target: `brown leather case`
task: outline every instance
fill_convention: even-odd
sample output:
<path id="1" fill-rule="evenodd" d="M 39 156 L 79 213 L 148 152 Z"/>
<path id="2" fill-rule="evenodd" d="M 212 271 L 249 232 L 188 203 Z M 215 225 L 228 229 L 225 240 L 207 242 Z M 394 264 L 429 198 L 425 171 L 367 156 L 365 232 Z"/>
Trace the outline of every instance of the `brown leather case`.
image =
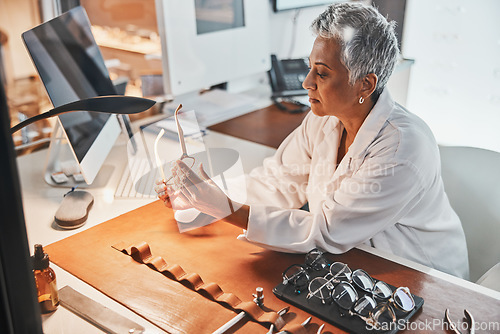
<path id="1" fill-rule="evenodd" d="M 264 288 L 264 310 L 269 311 L 276 311 L 288 305 L 273 296 L 271 289 L 281 281 L 280 268 L 285 268 L 288 264 L 303 260 L 301 255 L 289 255 L 266 251 L 256 246 L 235 239 L 241 230 L 226 223 L 220 222 L 186 233 L 179 233 L 172 211 L 159 201 L 155 202 L 45 247 L 51 261 L 147 319 L 169 333 L 209 333 L 217 329 L 238 313 L 195 291 L 188 285 L 184 285 L 137 261 L 112 247 L 117 244 L 132 245 L 143 241 L 148 243 L 153 254 L 161 257 L 168 263 L 180 265 L 186 272 L 199 274 L 205 282 L 216 282 L 224 292 L 232 293 L 244 302 L 252 302 L 256 287 L 260 286 Z M 247 318 L 232 329 L 239 333 L 258 333 L 267 331 L 266 327 Z M 297 314 L 289 314 L 284 319 L 289 321 Z M 307 317 L 304 312 L 297 321 L 303 320 Z"/>
<path id="2" fill-rule="evenodd" d="M 218 222 L 196 230 L 180 234 L 171 210 L 166 208 L 160 200 L 45 247 L 51 261 L 147 319 L 169 333 L 211 333 L 237 314 L 233 310 L 186 286 L 148 266 L 113 248 L 116 244 L 131 245 L 146 241 L 149 245 L 153 255 L 162 257 L 167 263 L 180 265 L 186 273 L 198 273 L 205 282 L 215 282 L 225 292 L 232 293 L 245 302 L 251 301 L 256 287 L 264 287 L 264 305 L 266 311 L 276 311 L 288 305 L 272 294 L 272 290 L 281 280 L 281 271 L 291 264 L 304 262 L 304 255 L 295 255 L 269 251 L 236 239 L 241 230 L 224 222 Z M 345 262 L 352 268 L 362 268 L 375 277 L 395 286 L 408 286 L 414 294 L 426 299 L 423 308 L 412 320 L 420 324 L 437 319 L 442 319 L 446 308 L 450 308 L 451 314 L 460 315 L 465 307 L 472 312 L 477 321 L 487 322 L 500 320 L 500 301 L 359 250 L 354 249 L 344 254 L 330 256 L 331 260 Z M 251 320 L 241 322 L 229 332 L 246 333 L 267 333 L 267 328 Z M 304 321 L 310 314 L 292 306 L 290 313 L 284 316 L 288 328 Z M 306 327 L 313 334 L 324 321 L 313 317 L 312 323 Z M 323 333 L 346 333 L 328 323 Z M 431 332 L 447 333 L 438 329 Z"/>
<path id="3" fill-rule="evenodd" d="M 235 311 L 244 311 L 248 317 L 257 322 L 271 324 L 278 330 L 282 329 L 284 325 L 284 321 L 276 311 L 266 311 L 262 309 L 263 304 L 261 300 L 254 299 L 254 301 L 244 302 L 234 294 L 223 291 L 221 287 L 215 282 L 205 282 L 199 274 L 186 272 L 180 265 L 168 263 L 160 256 L 153 255 L 149 246 L 145 241 L 128 247 L 126 247 L 122 242 L 112 247 L 130 256 L 139 262 L 147 265 L 151 268 L 161 273 L 165 276 L 173 279 L 189 287 L 193 290 Z M 258 298 L 255 293 L 254 297 Z"/>

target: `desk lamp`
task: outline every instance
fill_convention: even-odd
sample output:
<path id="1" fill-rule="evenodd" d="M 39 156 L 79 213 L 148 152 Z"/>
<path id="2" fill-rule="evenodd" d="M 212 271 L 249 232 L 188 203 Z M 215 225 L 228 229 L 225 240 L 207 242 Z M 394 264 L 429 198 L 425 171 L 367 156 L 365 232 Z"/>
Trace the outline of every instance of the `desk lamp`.
<path id="1" fill-rule="evenodd" d="M 63 113 L 75 111 L 89 111 L 119 114 L 135 114 L 146 110 L 152 107 L 156 102 L 152 100 L 143 98 L 118 95 L 112 95 L 108 96 L 100 96 L 76 101 L 60 106 L 38 115 L 34 116 L 23 121 L 11 128 L 11 134 L 34 122 L 54 116 Z"/>

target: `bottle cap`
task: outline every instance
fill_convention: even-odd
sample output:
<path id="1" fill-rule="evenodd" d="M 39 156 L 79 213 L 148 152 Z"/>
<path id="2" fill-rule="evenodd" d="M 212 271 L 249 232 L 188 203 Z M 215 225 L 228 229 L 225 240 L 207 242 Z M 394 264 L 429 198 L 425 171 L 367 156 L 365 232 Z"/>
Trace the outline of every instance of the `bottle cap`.
<path id="1" fill-rule="evenodd" d="M 33 256 L 31 257 L 33 262 L 33 266 L 34 270 L 41 270 L 45 269 L 49 267 L 49 257 L 47 253 L 45 253 L 41 244 L 36 244 L 35 247 L 35 252 Z"/>

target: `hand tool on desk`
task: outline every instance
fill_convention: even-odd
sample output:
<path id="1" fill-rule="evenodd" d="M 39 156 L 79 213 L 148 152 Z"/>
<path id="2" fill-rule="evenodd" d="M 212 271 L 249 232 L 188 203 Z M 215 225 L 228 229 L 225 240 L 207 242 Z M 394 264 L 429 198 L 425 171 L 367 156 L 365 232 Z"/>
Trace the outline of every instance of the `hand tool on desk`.
<path id="1" fill-rule="evenodd" d="M 243 310 L 236 316 L 230 320 L 214 332 L 211 334 L 219 334 L 223 333 L 244 318 L 246 314 Z M 262 306 L 263 304 L 263 300 L 264 296 L 263 294 L 263 290 L 261 287 L 257 287 L 256 290 L 256 294 L 253 294 L 254 300 L 253 300 L 258 306 Z M 179 136 L 180 138 L 180 134 L 179 132 Z"/>
<path id="2" fill-rule="evenodd" d="M 228 330 L 242 319 L 245 317 L 246 313 L 243 311 L 230 320 L 225 324 L 211 334 L 221 334 Z M 282 316 L 288 312 L 290 307 L 288 306 L 276 312 L 278 315 Z M 274 329 L 274 325 L 271 325 L 271 329 Z"/>
<path id="3" fill-rule="evenodd" d="M 259 306 L 260 307 L 262 307 L 264 303 L 264 299 L 263 288 L 261 287 L 257 287 L 256 289 L 256 293 L 251 295 L 254 297 L 253 302 Z"/>
<path id="4" fill-rule="evenodd" d="M 304 322 L 300 324 L 303 327 L 307 326 L 310 322 L 312 318 L 313 317 L 308 317 Z M 290 333 L 285 330 L 286 331 L 281 331 L 276 334 L 285 334 Z"/>
<path id="5" fill-rule="evenodd" d="M 221 334 L 228 330 L 229 329 L 245 317 L 246 313 L 243 311 L 237 315 L 222 326 L 211 334 Z"/>
<path id="6" fill-rule="evenodd" d="M 73 289 L 69 286 L 65 286 L 59 290 L 59 296 L 62 306 L 66 308 L 100 329 L 111 334 L 127 333 L 134 334 L 144 334 L 146 329 L 142 326 L 119 314 Z"/>
<path id="7" fill-rule="evenodd" d="M 290 306 L 288 306 L 282 309 L 277 312 L 278 315 L 282 316 L 288 312 L 290 308 Z M 274 332 L 274 324 L 271 324 L 271 325 L 268 332 L 265 334 L 273 334 Z"/>
<path id="8" fill-rule="evenodd" d="M 469 333 L 471 334 L 475 334 L 475 322 L 474 318 L 471 313 L 467 310 L 464 310 L 464 314 L 466 319 L 469 324 Z M 457 334 L 462 334 L 451 320 L 449 316 L 449 309 L 445 309 L 445 319 L 448 323 L 452 331 Z"/>

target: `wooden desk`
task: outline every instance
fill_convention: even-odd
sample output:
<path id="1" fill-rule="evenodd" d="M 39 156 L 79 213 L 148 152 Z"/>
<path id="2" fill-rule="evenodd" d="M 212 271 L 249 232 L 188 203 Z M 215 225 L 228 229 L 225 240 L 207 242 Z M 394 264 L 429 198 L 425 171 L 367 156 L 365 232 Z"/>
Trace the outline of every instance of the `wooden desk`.
<path id="1" fill-rule="evenodd" d="M 209 129 L 235 137 L 247 140 L 275 148 L 277 148 L 281 143 L 295 128 L 299 126 L 307 114 L 307 112 L 298 114 L 292 114 L 284 112 L 274 105 L 270 106 L 229 120 L 209 127 Z"/>
<path id="2" fill-rule="evenodd" d="M 396 286 L 408 286 L 413 293 L 424 298 L 425 303 L 422 309 L 412 320 L 416 330 L 409 329 L 404 333 L 449 333 L 441 327 L 425 327 L 434 323 L 441 326 L 445 308 L 450 308 L 454 321 L 460 321 L 465 308 L 471 311 L 481 325 L 497 326 L 500 318 L 500 293 L 478 286 L 474 284 L 377 250 L 362 246 L 343 255 L 333 256 L 333 260 L 343 261 L 353 268 L 362 268 L 375 277 Z M 45 152 L 41 151 L 17 158 L 22 186 L 23 199 L 30 249 L 37 243 L 48 245 L 88 229 L 151 202 L 143 199 L 114 199 L 113 194 L 120 177 L 120 171 L 126 163 L 123 158 L 126 154 L 126 146 L 118 143 L 106 163 L 116 165 L 117 171 L 103 189 L 95 187 L 88 190 L 94 195 L 95 203 L 84 226 L 78 230 L 64 231 L 53 225 L 53 216 L 68 189 L 48 187 L 43 181 L 40 161 L 45 158 Z M 242 285 L 229 280 L 223 289 L 237 294 L 244 300 L 254 291 L 256 282 L 262 282 L 261 277 L 271 277 L 265 283 L 269 288 L 280 281 L 280 272 L 290 263 L 302 262 L 304 256 L 262 251 L 262 255 L 245 252 L 238 253 L 237 248 L 225 253 L 221 253 L 225 248 L 220 247 L 221 241 L 217 224 L 208 227 L 213 233 L 205 238 L 212 246 L 212 258 L 236 257 L 240 254 L 247 257 L 251 277 L 255 278 L 252 284 Z M 59 288 L 66 284 L 148 328 L 149 332 L 164 333 L 161 329 L 137 314 L 102 293 L 105 287 L 97 285 L 95 289 L 75 277 L 72 270 L 67 271 L 55 265 Z M 61 307 L 55 313 L 44 317 L 44 332 L 48 334 L 67 332 L 87 334 L 100 332 Z M 198 266 L 191 266 L 181 247 L 174 256 L 154 246 L 153 254 L 163 256 L 168 262 L 180 264 L 187 270 L 200 273 L 205 280 L 219 282 L 220 278 Z M 246 142 L 244 148 L 241 140 L 220 135 L 228 146 L 242 149 L 243 160 L 257 164 L 257 151 L 272 150 L 268 147 Z M 168 322 L 176 317 L 186 317 L 190 320 L 190 315 L 172 312 L 155 319 L 155 323 L 162 322 L 162 328 L 171 328 L 177 324 Z M 235 124 L 241 123 L 242 119 L 254 118 L 259 125 L 258 114 L 268 114 L 281 115 L 279 110 L 269 107 L 234 120 Z M 191 236 L 170 230 L 180 245 L 197 243 L 203 236 Z M 260 122 L 261 127 L 280 131 L 283 138 L 288 134 L 284 129 L 282 116 L 270 123 Z M 258 328 L 254 333 L 265 333 L 267 329 L 254 323 L 246 322 L 237 327 L 236 333 L 253 333 L 247 329 Z M 266 305 L 277 310 L 287 304 L 279 300 L 266 290 Z M 209 307 L 219 308 L 225 316 L 219 319 L 215 314 L 211 330 L 233 315 L 225 308 L 217 304 Z M 141 284 L 148 284 L 148 277 L 160 275 L 146 266 L 137 264 L 144 276 Z M 246 247 L 234 239 L 237 233 L 236 228 L 225 226 L 226 240 L 232 239 L 236 247 Z M 67 251 L 68 255 L 91 255 L 86 249 L 94 250 L 89 243 L 85 248 L 78 248 L 73 252 Z M 303 321 L 307 314 L 298 308 L 293 308 L 292 312 L 296 314 L 295 323 Z M 108 247 L 110 253 L 122 262 L 132 261 L 126 256 Z M 323 321 L 313 317 L 313 322 L 308 331 L 313 334 Z M 154 235 L 159 229 L 147 224 L 141 233 Z M 323 333 L 344 333 L 331 324 Z M 185 294 L 197 299 L 203 297 L 186 288 Z M 478 333 L 500 333 L 499 328 L 491 330 L 482 330 Z M 163 216 L 164 208 L 156 205 L 158 217 Z M 134 239 L 149 240 L 147 236 L 134 235 Z M 116 231 L 121 234 L 128 229 L 121 225 Z M 158 221 L 156 227 L 166 228 L 170 226 Z M 163 284 L 173 285 L 166 277 Z M 256 131 L 250 131 L 246 133 L 255 136 Z M 98 238 L 91 238 L 92 243 L 98 242 Z M 304 116 L 283 114 L 286 117 Z M 117 234 L 114 239 L 124 240 Z M 204 257 L 197 257 L 196 261 L 202 261 Z M 228 130 L 233 126 L 229 120 Z M 167 307 L 176 307 L 174 303 Z M 273 127 L 265 126 L 274 123 Z M 89 260 L 88 265 L 94 264 Z"/>
<path id="3" fill-rule="evenodd" d="M 205 283 L 214 283 L 220 286 L 224 292 L 233 293 L 244 301 L 251 301 L 251 296 L 257 286 L 264 287 L 265 307 L 276 311 L 289 304 L 274 296 L 271 291 L 281 280 L 281 272 L 290 265 L 304 263 L 304 255 L 290 254 L 269 251 L 235 239 L 241 230 L 229 224 L 220 222 L 186 233 L 179 234 L 171 210 L 164 207 L 163 203 L 157 201 L 48 246 L 46 250 L 55 263 L 117 301 L 123 304 L 170 333 L 210 333 L 237 314 L 204 295 L 195 293 L 189 284 L 179 285 L 169 274 L 161 275 L 153 265 L 143 265 L 110 247 L 118 242 L 125 247 L 144 241 L 149 244 L 153 257 L 161 256 L 169 265 L 179 264 L 187 274 L 198 273 Z M 489 326 L 485 333 L 500 333 L 500 301 L 444 279 L 424 273 L 359 249 L 353 249 L 344 254 L 328 256 L 330 260 L 348 264 L 352 270 L 362 268 L 374 277 L 395 286 L 409 287 L 412 293 L 425 299 L 424 305 L 409 322 L 400 325 L 401 333 L 447 333 L 443 320 L 445 309 L 449 308 L 454 321 L 460 321 L 464 309 L 470 310 L 481 329 Z M 247 319 L 235 327 L 237 333 L 265 333 L 266 329 Z M 303 310 L 292 306 L 289 317 L 284 318 L 291 324 L 299 324 L 310 315 Z M 314 333 L 325 320 L 314 317 L 306 332 Z M 347 333 L 328 322 L 324 333 Z M 157 258 L 153 263 L 159 263 Z"/>

